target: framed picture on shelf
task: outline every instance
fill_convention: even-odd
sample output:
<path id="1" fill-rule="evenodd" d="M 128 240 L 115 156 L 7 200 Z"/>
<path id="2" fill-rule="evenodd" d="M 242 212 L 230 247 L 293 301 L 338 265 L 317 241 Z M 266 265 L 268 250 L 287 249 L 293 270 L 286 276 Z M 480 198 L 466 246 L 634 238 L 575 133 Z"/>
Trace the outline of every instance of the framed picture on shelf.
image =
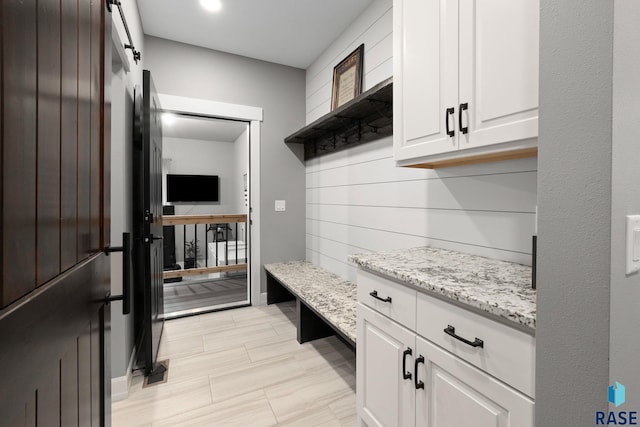
<path id="1" fill-rule="evenodd" d="M 334 68 L 333 76 L 332 95 L 331 109 L 332 111 L 349 101 L 353 99 L 362 93 L 363 67 L 364 44 L 363 43 L 338 64 Z"/>

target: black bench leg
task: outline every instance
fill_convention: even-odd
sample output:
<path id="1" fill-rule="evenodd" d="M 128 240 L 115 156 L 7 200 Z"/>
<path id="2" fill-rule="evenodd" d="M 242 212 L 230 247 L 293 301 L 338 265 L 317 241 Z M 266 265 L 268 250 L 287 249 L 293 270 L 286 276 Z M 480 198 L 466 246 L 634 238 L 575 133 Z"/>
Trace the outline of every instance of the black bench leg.
<path id="1" fill-rule="evenodd" d="M 317 315 L 298 299 L 296 302 L 297 314 L 297 339 L 299 343 L 306 343 L 305 342 L 334 335 L 334 331 L 322 318 Z"/>
<path id="2" fill-rule="evenodd" d="M 295 296 L 290 292 L 275 279 L 272 275 L 267 272 L 267 305 L 283 302 L 295 300 Z"/>

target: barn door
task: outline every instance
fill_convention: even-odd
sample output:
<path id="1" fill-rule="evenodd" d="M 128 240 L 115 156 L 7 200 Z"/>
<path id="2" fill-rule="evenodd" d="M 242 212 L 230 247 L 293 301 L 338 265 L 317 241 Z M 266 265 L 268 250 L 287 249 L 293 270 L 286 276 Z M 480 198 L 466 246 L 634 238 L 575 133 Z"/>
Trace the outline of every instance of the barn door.
<path id="1" fill-rule="evenodd" d="M 162 180 L 162 142 L 161 107 L 149 70 L 144 70 L 142 94 L 138 88 L 135 98 L 137 121 L 133 155 L 134 197 L 134 267 L 136 294 L 136 334 L 139 345 L 138 361 L 144 368 L 146 376 L 151 375 L 156 368 L 157 355 L 164 324 L 163 275 Z"/>
<path id="2" fill-rule="evenodd" d="M 97 426 L 110 424 L 109 318 L 110 309 L 104 304 L 110 288 L 110 271 L 105 252 L 109 244 L 108 212 L 109 208 L 109 126 L 104 115 L 109 109 L 104 75 L 105 63 L 110 66 L 109 49 L 105 49 L 105 39 L 110 41 L 111 18 L 105 1 L 79 0 L 3 0 L 0 6 L 0 141 L 0 424 L 10 426 Z"/>

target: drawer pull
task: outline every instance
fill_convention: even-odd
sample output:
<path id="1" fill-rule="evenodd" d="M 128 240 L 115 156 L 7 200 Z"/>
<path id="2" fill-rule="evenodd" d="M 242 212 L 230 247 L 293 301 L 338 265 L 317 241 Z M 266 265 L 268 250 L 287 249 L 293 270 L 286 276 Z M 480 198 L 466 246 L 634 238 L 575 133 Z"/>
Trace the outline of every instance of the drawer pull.
<path id="1" fill-rule="evenodd" d="M 392 302 L 392 298 L 388 296 L 389 297 L 384 298 L 384 299 L 378 296 L 378 294 L 376 290 L 373 291 L 369 293 L 369 295 L 378 300 L 386 303 L 390 303 Z"/>
<path id="2" fill-rule="evenodd" d="M 425 387 L 424 382 L 420 380 L 418 380 L 418 366 L 420 363 L 424 364 L 425 359 L 421 354 L 415 361 L 414 370 L 415 376 L 414 381 L 415 389 L 424 389 Z"/>
<path id="3" fill-rule="evenodd" d="M 409 381 L 412 377 L 412 374 L 406 370 L 406 364 L 407 356 L 408 356 L 412 355 L 412 351 L 411 348 L 407 348 L 403 353 L 403 363 L 402 367 L 403 373 L 403 377 L 405 380 L 409 379 Z"/>
<path id="4" fill-rule="evenodd" d="M 452 325 L 448 325 L 448 327 L 444 329 L 444 332 L 454 338 L 465 343 L 466 344 L 473 347 L 479 347 L 483 348 L 484 346 L 483 340 L 481 340 L 476 337 L 474 341 L 473 342 L 466 339 L 460 336 L 455 334 L 455 329 Z"/>

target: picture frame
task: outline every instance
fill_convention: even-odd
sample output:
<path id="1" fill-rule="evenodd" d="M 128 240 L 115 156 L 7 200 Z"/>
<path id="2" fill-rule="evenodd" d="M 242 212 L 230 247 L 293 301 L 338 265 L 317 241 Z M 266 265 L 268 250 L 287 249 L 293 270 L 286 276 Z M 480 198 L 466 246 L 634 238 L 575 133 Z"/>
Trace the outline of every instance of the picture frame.
<path id="1" fill-rule="evenodd" d="M 364 44 L 361 44 L 343 60 L 334 67 L 333 76 L 332 92 L 331 111 L 332 111 L 349 101 L 353 99 L 362 93 L 363 71 Z"/>

